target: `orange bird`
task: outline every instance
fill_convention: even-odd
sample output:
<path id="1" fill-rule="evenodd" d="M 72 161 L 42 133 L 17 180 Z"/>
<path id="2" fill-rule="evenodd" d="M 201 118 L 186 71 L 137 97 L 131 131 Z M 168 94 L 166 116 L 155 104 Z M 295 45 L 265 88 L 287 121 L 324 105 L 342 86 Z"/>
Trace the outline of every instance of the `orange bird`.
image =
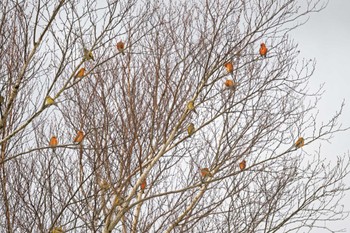
<path id="1" fill-rule="evenodd" d="M 77 132 L 76 138 L 75 136 L 74 141 L 74 142 L 81 143 L 84 137 L 84 132 L 80 130 Z"/>
<path id="2" fill-rule="evenodd" d="M 236 83 L 234 81 L 230 79 L 229 79 L 227 80 L 226 80 L 224 84 L 226 88 L 233 89 L 236 87 Z"/>
<path id="3" fill-rule="evenodd" d="M 300 148 L 304 146 L 304 138 L 303 137 L 299 137 L 295 144 L 296 149 L 297 148 Z"/>
<path id="4" fill-rule="evenodd" d="M 239 166 L 241 171 L 245 169 L 246 167 L 246 161 L 244 160 L 238 164 L 240 165 Z"/>
<path id="5" fill-rule="evenodd" d="M 232 62 L 227 62 L 224 64 L 224 68 L 225 67 L 227 72 L 230 73 L 234 72 L 233 71 L 233 66 Z"/>
<path id="6" fill-rule="evenodd" d="M 142 181 L 140 185 L 142 193 L 144 193 L 144 191 L 146 187 L 147 183 L 146 184 L 146 179 L 142 180 Z"/>
<path id="7" fill-rule="evenodd" d="M 266 46 L 265 43 L 261 43 L 260 47 L 259 52 L 261 56 L 266 57 L 267 51 L 268 51 Z"/>
<path id="8" fill-rule="evenodd" d="M 50 140 L 49 145 L 53 150 L 54 151 L 55 151 L 55 147 L 56 148 L 58 144 L 58 140 L 56 136 L 52 136 Z"/>
<path id="9" fill-rule="evenodd" d="M 78 78 L 82 78 L 85 74 L 85 68 L 81 68 L 78 72 L 75 77 Z"/>
<path id="10" fill-rule="evenodd" d="M 208 176 L 209 177 L 213 177 L 213 175 L 209 170 L 208 168 L 202 168 L 201 170 L 200 168 L 200 173 L 203 178 L 204 176 L 204 178 Z"/>
<path id="11" fill-rule="evenodd" d="M 116 44 L 117 50 L 121 53 L 123 54 L 121 55 L 125 55 L 124 50 L 125 50 L 125 46 L 124 42 L 120 41 Z"/>

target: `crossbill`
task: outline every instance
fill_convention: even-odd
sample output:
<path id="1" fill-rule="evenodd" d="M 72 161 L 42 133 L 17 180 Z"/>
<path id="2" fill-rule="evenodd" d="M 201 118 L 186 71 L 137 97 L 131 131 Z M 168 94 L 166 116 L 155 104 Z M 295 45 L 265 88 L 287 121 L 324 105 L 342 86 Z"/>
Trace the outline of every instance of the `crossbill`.
<path id="1" fill-rule="evenodd" d="M 230 73 L 234 72 L 233 71 L 233 63 L 231 62 L 227 62 L 224 64 L 224 68 L 225 67 L 227 72 Z"/>
<path id="2" fill-rule="evenodd" d="M 84 137 L 84 132 L 80 130 L 77 132 L 76 138 L 75 136 L 74 141 L 74 142 L 79 143 L 81 143 Z"/>
<path id="3" fill-rule="evenodd" d="M 245 169 L 246 167 L 246 161 L 244 160 L 240 162 L 239 165 L 241 171 Z"/>
<path id="4" fill-rule="evenodd" d="M 124 50 L 125 50 L 125 46 L 124 42 L 120 41 L 116 44 L 117 50 L 121 53 L 123 54 L 121 55 L 125 55 Z"/>
<path id="5" fill-rule="evenodd" d="M 119 206 L 125 201 L 124 197 L 120 196 L 121 195 L 116 195 L 114 199 L 114 204 L 115 206 Z"/>
<path id="6" fill-rule="evenodd" d="M 300 148 L 304 146 L 304 138 L 303 137 L 299 137 L 295 144 L 296 149 L 297 148 Z"/>
<path id="7" fill-rule="evenodd" d="M 92 51 L 88 50 L 89 49 L 84 48 L 84 60 L 89 61 L 87 60 L 91 60 L 95 61 Z"/>
<path id="8" fill-rule="evenodd" d="M 56 103 L 54 99 L 52 97 L 48 96 L 45 98 L 45 105 L 49 106 L 52 105 L 56 105 Z"/>
<path id="9" fill-rule="evenodd" d="M 213 177 L 213 175 L 209 170 L 208 168 L 202 168 L 201 170 L 200 168 L 200 173 L 203 178 L 208 177 Z"/>
<path id="10" fill-rule="evenodd" d="M 85 68 L 83 68 L 85 67 L 81 68 L 75 76 L 77 78 L 82 78 L 85 74 Z"/>
<path id="11" fill-rule="evenodd" d="M 192 123 L 191 122 L 188 126 L 187 131 L 189 136 L 192 136 L 195 130 L 194 124 Z"/>
<path id="12" fill-rule="evenodd" d="M 63 231 L 62 227 L 54 227 L 51 232 L 52 233 L 64 233 L 64 229 Z"/>
<path id="13" fill-rule="evenodd" d="M 196 113 L 197 114 L 198 114 L 196 110 L 194 105 L 194 101 L 192 100 L 188 102 L 187 105 L 187 109 L 190 111 L 192 111 Z"/>
<path id="14" fill-rule="evenodd" d="M 106 191 L 110 188 L 110 184 L 106 181 L 108 180 L 102 179 L 101 179 L 99 183 L 100 188 L 105 191 Z"/>
<path id="15" fill-rule="evenodd" d="M 141 191 L 143 194 L 144 192 L 144 191 L 147 185 L 146 180 L 145 178 L 144 181 L 143 179 L 140 185 Z"/>
<path id="16" fill-rule="evenodd" d="M 261 56 L 266 57 L 267 51 L 268 51 L 266 46 L 265 43 L 261 43 L 260 47 L 259 52 Z"/>
<path id="17" fill-rule="evenodd" d="M 1 94 L 0 97 L 0 106 L 4 103 L 5 99 Z"/>
<path id="18" fill-rule="evenodd" d="M 224 84 L 227 89 L 235 90 L 237 86 L 237 82 L 236 84 L 233 80 L 230 79 L 227 79 Z"/>
<path id="19" fill-rule="evenodd" d="M 49 146 L 54 150 L 52 151 L 55 151 L 55 147 L 56 148 L 58 144 L 58 140 L 56 136 L 52 136 L 49 142 Z"/>

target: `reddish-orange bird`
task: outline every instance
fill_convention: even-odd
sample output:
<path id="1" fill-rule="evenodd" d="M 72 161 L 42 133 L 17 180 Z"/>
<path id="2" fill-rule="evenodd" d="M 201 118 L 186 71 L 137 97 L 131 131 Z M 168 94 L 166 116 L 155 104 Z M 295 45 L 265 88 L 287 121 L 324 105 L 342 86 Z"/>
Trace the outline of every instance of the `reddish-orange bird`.
<path id="1" fill-rule="evenodd" d="M 85 68 L 81 68 L 78 72 L 75 77 L 78 78 L 82 78 L 85 74 Z"/>
<path id="2" fill-rule="evenodd" d="M 234 89 L 236 86 L 235 82 L 233 80 L 229 79 L 227 80 L 226 80 L 224 84 L 226 88 Z"/>
<path id="3" fill-rule="evenodd" d="M 266 46 L 265 43 L 261 43 L 260 47 L 259 52 L 261 56 L 266 57 L 267 51 L 268 51 Z"/>
<path id="4" fill-rule="evenodd" d="M 74 142 L 81 143 L 84 137 L 84 132 L 80 130 L 77 132 L 76 138 L 75 136 L 74 141 Z"/>
<path id="5" fill-rule="evenodd" d="M 208 168 L 203 168 L 201 169 L 200 170 L 201 176 L 205 178 L 205 177 L 209 176 L 207 177 L 213 177 L 213 175 L 209 170 Z"/>
<path id="6" fill-rule="evenodd" d="M 299 137 L 295 144 L 296 149 L 297 148 L 300 148 L 304 146 L 304 141 L 305 141 L 303 137 Z"/>
<path id="7" fill-rule="evenodd" d="M 142 193 L 143 193 L 146 187 L 147 183 L 146 184 L 146 179 L 142 180 L 142 181 L 140 185 Z"/>
<path id="8" fill-rule="evenodd" d="M 58 144 L 58 140 L 56 136 L 52 136 L 50 140 L 49 145 L 52 149 L 53 147 L 54 152 L 55 151 L 55 147 L 56 148 Z"/>
<path id="9" fill-rule="evenodd" d="M 224 64 L 224 68 L 225 67 L 227 72 L 230 73 L 234 72 L 233 71 L 233 66 L 232 62 L 227 62 Z"/>
<path id="10" fill-rule="evenodd" d="M 240 170 L 244 170 L 246 167 L 246 161 L 244 160 L 239 163 Z"/>
<path id="11" fill-rule="evenodd" d="M 119 41 L 116 45 L 118 51 L 124 55 L 125 55 L 124 50 L 125 50 L 125 46 L 124 42 L 120 41 Z"/>

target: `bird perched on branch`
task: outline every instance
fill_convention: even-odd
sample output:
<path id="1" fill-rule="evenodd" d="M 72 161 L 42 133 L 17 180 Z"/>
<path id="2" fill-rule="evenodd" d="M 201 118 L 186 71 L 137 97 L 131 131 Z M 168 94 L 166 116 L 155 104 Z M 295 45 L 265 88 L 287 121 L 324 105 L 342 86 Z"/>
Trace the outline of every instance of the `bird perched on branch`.
<path id="1" fill-rule="evenodd" d="M 197 114 L 198 114 L 195 108 L 194 101 L 192 100 L 188 102 L 187 105 L 187 109 L 190 111 L 192 111 L 196 113 Z"/>
<path id="2" fill-rule="evenodd" d="M 117 194 L 114 199 L 114 205 L 117 206 L 121 206 L 121 205 L 125 200 L 125 198 L 121 196 L 118 194 Z"/>
<path id="3" fill-rule="evenodd" d="M 121 55 L 125 55 L 124 50 L 125 50 L 125 46 L 124 42 L 120 41 L 116 44 L 117 50 L 121 53 L 123 54 Z"/>
<path id="4" fill-rule="evenodd" d="M 268 51 L 266 46 L 265 43 L 261 43 L 260 47 L 259 52 L 261 56 L 266 57 L 267 51 Z"/>
<path id="5" fill-rule="evenodd" d="M 101 189 L 102 190 L 106 191 L 110 188 L 110 184 L 106 181 L 108 180 L 102 179 L 101 179 L 99 183 L 99 185 Z"/>
<path id="6" fill-rule="evenodd" d="M 51 232 L 52 233 L 64 233 L 64 229 L 63 231 L 62 227 L 54 227 Z"/>
<path id="7" fill-rule="evenodd" d="M 85 68 L 84 67 L 80 69 L 75 76 L 77 78 L 82 78 L 85 74 Z"/>
<path id="8" fill-rule="evenodd" d="M 91 60 L 95 61 L 92 51 L 85 48 L 84 49 L 84 60 L 88 61 Z"/>
<path id="9" fill-rule="evenodd" d="M 144 191 L 147 185 L 146 180 L 147 179 L 143 179 L 140 185 L 141 191 L 143 194 L 144 192 Z"/>
<path id="10" fill-rule="evenodd" d="M 213 175 L 209 170 L 208 168 L 202 168 L 201 170 L 200 168 L 200 173 L 203 178 L 208 177 L 213 177 Z"/>
<path id="11" fill-rule="evenodd" d="M 232 80 L 231 79 L 227 79 L 224 84 L 226 89 L 229 89 L 234 91 L 236 88 L 238 84 L 239 83 L 236 83 Z"/>
<path id="12" fill-rule="evenodd" d="M 188 126 L 187 131 L 189 136 L 192 136 L 195 130 L 194 124 L 192 123 L 191 122 Z"/>
<path id="13" fill-rule="evenodd" d="M 84 137 L 84 132 L 80 130 L 77 132 L 76 138 L 75 136 L 74 141 L 74 142 L 79 143 L 81 143 Z"/>
<path id="14" fill-rule="evenodd" d="M 297 148 L 300 148 L 304 146 L 304 138 L 303 137 L 299 137 L 295 144 L 296 149 Z"/>
<path id="15" fill-rule="evenodd" d="M 53 150 L 55 153 L 55 150 L 58 144 L 58 140 L 56 136 L 52 136 L 49 142 L 49 145 Z"/>
<path id="16" fill-rule="evenodd" d="M 45 104 L 46 106 L 57 105 L 55 101 L 51 96 L 47 96 L 45 99 Z"/>
<path id="17" fill-rule="evenodd" d="M 1 94 L 0 97 L 0 106 L 4 103 L 5 99 Z"/>
<path id="18" fill-rule="evenodd" d="M 224 66 L 226 69 L 227 73 L 232 73 L 233 71 L 233 63 L 231 62 L 226 62 L 224 65 Z"/>
<path id="19" fill-rule="evenodd" d="M 239 165 L 241 171 L 245 169 L 246 167 L 246 161 L 244 160 L 240 162 Z"/>

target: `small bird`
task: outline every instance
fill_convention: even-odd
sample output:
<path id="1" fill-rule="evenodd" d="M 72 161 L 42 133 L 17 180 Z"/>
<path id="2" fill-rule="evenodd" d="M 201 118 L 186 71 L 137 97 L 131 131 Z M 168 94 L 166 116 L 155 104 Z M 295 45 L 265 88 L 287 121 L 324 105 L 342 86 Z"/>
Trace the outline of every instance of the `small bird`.
<path id="1" fill-rule="evenodd" d="M 85 68 L 83 68 L 85 67 L 81 68 L 75 76 L 77 78 L 82 78 L 85 74 Z"/>
<path id="2" fill-rule="evenodd" d="M 195 111 L 194 101 L 192 100 L 188 102 L 187 105 L 187 109 L 190 111 L 192 111 L 196 113 L 197 114 L 198 114 L 196 110 Z"/>
<path id="3" fill-rule="evenodd" d="M 125 55 L 124 50 L 125 50 L 125 46 L 124 42 L 120 41 L 116 44 L 117 50 L 121 53 L 123 54 L 121 55 Z"/>
<path id="4" fill-rule="evenodd" d="M 114 199 L 113 205 L 114 204 L 116 206 L 120 205 L 121 203 L 119 196 L 116 195 Z"/>
<path id="5" fill-rule="evenodd" d="M 74 142 L 79 143 L 81 143 L 84 137 L 84 132 L 80 130 L 77 132 L 76 138 L 75 136 L 74 141 Z"/>
<path id="6" fill-rule="evenodd" d="M 213 177 L 213 175 L 209 170 L 208 168 L 202 168 L 201 170 L 200 168 L 200 173 L 203 178 L 208 177 Z"/>
<path id="7" fill-rule="evenodd" d="M 106 181 L 108 180 L 102 179 L 101 179 L 99 183 L 100 188 L 105 191 L 106 191 L 110 188 L 110 184 Z"/>
<path id="8" fill-rule="evenodd" d="M 235 89 L 237 85 L 237 83 L 236 83 L 232 80 L 231 79 L 227 79 L 224 84 L 227 89 L 235 90 Z"/>
<path id="9" fill-rule="evenodd" d="M 246 167 L 246 161 L 244 160 L 240 162 L 239 165 L 241 171 L 243 171 Z"/>
<path id="10" fill-rule="evenodd" d="M 92 51 L 88 50 L 89 49 L 84 48 L 84 60 L 91 60 L 95 61 Z"/>
<path id="11" fill-rule="evenodd" d="M 0 106 L 3 104 L 5 99 L 4 98 L 1 94 L 0 96 Z"/>
<path id="12" fill-rule="evenodd" d="M 64 233 L 64 229 L 63 231 L 62 227 L 54 227 L 51 232 L 52 233 Z"/>
<path id="13" fill-rule="evenodd" d="M 56 103 L 54 99 L 52 97 L 48 96 L 45 98 L 45 105 L 48 106 L 52 105 L 56 105 Z"/>
<path id="14" fill-rule="evenodd" d="M 233 71 L 233 63 L 231 62 L 226 62 L 224 65 L 224 66 L 226 69 L 227 73 L 232 73 Z"/>
<path id="15" fill-rule="evenodd" d="M 304 146 L 304 138 L 303 137 L 299 137 L 295 144 L 296 149 L 297 148 L 300 148 Z"/>
<path id="16" fill-rule="evenodd" d="M 146 184 L 146 179 L 143 179 L 140 185 L 141 189 L 141 191 L 143 194 L 146 187 L 147 183 Z"/>
<path id="17" fill-rule="evenodd" d="M 114 201 L 114 205 L 116 206 L 120 206 L 125 200 L 122 196 L 118 195 L 116 195 Z"/>
<path id="18" fill-rule="evenodd" d="M 267 51 L 268 51 L 266 46 L 265 43 L 261 43 L 260 47 L 259 52 L 261 56 L 266 57 Z"/>
<path id="19" fill-rule="evenodd" d="M 49 145 L 53 150 L 54 152 L 58 144 L 58 140 L 56 136 L 52 136 L 50 140 Z"/>
<path id="20" fill-rule="evenodd" d="M 189 136 L 192 136 L 195 130 L 194 124 L 192 123 L 191 122 L 188 126 L 187 131 Z"/>

